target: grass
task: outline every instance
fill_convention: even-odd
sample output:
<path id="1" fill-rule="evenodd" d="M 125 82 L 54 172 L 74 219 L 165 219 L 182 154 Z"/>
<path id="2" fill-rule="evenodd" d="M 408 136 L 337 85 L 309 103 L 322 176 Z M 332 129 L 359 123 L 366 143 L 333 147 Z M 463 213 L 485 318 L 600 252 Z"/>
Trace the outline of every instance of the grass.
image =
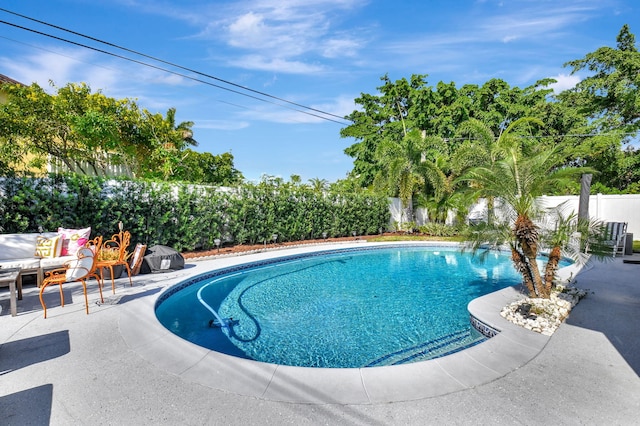
<path id="1" fill-rule="evenodd" d="M 640 252 L 640 240 L 634 240 L 633 243 L 633 252 Z"/>

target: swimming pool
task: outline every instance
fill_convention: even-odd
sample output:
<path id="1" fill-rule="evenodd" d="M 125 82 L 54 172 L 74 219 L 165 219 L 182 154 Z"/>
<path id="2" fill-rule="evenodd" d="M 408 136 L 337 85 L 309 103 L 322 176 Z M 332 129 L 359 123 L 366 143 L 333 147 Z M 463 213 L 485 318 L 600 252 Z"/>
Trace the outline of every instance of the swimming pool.
<path id="1" fill-rule="evenodd" d="M 466 305 L 474 298 L 520 282 L 507 255 L 493 253 L 484 260 L 460 252 L 454 247 L 408 246 L 403 245 L 334 250 L 280 258 L 254 264 L 246 264 L 205 274 L 174 287 L 160 297 L 156 305 L 156 314 L 161 323 L 175 334 L 198 345 L 227 354 L 271 363 L 297 366 L 345 368 L 402 364 L 443 356 L 484 340 L 470 325 Z M 223 319 L 233 318 L 229 327 L 209 327 L 214 316 L 207 306 L 212 307 Z"/>

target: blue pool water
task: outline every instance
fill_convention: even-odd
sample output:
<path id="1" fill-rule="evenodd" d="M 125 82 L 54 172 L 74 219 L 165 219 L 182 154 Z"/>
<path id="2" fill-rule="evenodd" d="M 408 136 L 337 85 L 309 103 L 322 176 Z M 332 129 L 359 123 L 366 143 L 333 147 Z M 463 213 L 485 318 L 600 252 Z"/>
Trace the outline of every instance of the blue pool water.
<path id="1" fill-rule="evenodd" d="M 508 255 L 493 253 L 482 260 L 451 247 L 413 246 L 390 246 L 364 249 L 345 249 L 286 258 L 260 265 L 243 265 L 197 278 L 160 297 L 156 307 L 156 314 L 161 323 L 175 334 L 200 346 L 231 355 L 271 363 L 299 366 L 348 368 L 399 364 L 424 360 L 448 354 L 482 341 L 483 337 L 470 326 L 467 304 L 474 298 L 520 282 Z M 206 306 L 213 308 L 222 319 L 232 319 L 229 327 L 210 327 L 214 316 Z"/>

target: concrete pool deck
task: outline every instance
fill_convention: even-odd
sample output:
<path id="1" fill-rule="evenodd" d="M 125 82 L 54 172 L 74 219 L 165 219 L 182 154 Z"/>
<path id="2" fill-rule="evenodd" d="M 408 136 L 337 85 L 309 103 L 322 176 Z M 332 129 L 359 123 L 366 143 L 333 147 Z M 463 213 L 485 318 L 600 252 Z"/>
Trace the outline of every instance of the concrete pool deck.
<path id="1" fill-rule="evenodd" d="M 56 289 L 46 291 L 49 319 L 43 320 L 36 287 L 26 287 L 15 318 L 10 316 L 8 290 L 0 289 L 0 424 L 303 424 L 410 424 L 439 423 L 476 424 L 528 424 L 546 421 L 561 424 L 590 423 L 637 424 L 640 407 L 640 265 L 622 263 L 622 258 L 587 269 L 578 275 L 578 287 L 592 290 L 551 338 L 518 327 L 499 317 L 499 309 L 519 295 L 511 288 L 474 301 L 474 314 L 502 331 L 498 336 L 467 350 L 443 358 L 401 366 L 360 369 L 310 369 L 278 366 L 228 357 L 185 342 L 162 327 L 152 314 L 156 298 L 169 286 L 211 269 L 300 252 L 330 248 L 316 246 L 189 262 L 184 270 L 164 274 L 136 276 L 132 289 L 126 279 L 120 279 L 115 296 L 105 289 L 105 303 L 98 306 L 96 285 L 89 285 L 90 315 L 85 315 L 80 285 L 65 287 L 66 306 L 62 309 Z M 340 244 L 341 248 L 364 243 Z"/>

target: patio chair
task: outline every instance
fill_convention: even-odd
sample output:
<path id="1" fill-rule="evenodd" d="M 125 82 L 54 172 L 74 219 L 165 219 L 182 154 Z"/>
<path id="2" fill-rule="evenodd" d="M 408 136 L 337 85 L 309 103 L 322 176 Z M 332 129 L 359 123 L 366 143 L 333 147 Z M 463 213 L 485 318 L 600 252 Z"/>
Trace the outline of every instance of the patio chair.
<path id="1" fill-rule="evenodd" d="M 131 271 L 128 261 L 128 248 L 130 244 L 131 235 L 129 231 L 121 231 L 117 234 L 114 234 L 110 239 L 104 242 L 101 249 L 101 253 L 105 253 L 109 252 L 115 255 L 115 259 L 98 259 L 97 266 L 100 276 L 101 282 L 104 283 L 104 275 L 107 268 L 109 270 L 112 283 L 112 291 L 115 295 L 115 280 L 114 267 L 120 265 L 124 267 L 126 271 L 130 282 L 130 286 L 132 286 Z"/>
<path id="2" fill-rule="evenodd" d="M 92 277 L 97 279 L 101 300 L 103 303 L 102 286 L 96 273 L 96 255 L 92 248 L 84 247 L 77 251 L 77 258 L 66 263 L 65 267 L 46 272 L 46 276 L 43 281 L 40 289 L 39 296 L 44 313 L 45 320 L 47 316 L 46 304 L 43 299 L 43 293 L 47 286 L 58 283 L 61 301 L 61 306 L 64 307 L 63 283 L 79 282 L 82 284 L 85 301 L 86 313 L 89 314 L 89 309 L 86 285 L 86 280 Z"/>
<path id="3" fill-rule="evenodd" d="M 605 229 L 605 235 L 606 245 L 612 248 L 613 256 L 615 257 L 617 253 L 624 253 L 624 247 L 626 235 L 627 226 L 627 222 L 607 222 Z"/>

